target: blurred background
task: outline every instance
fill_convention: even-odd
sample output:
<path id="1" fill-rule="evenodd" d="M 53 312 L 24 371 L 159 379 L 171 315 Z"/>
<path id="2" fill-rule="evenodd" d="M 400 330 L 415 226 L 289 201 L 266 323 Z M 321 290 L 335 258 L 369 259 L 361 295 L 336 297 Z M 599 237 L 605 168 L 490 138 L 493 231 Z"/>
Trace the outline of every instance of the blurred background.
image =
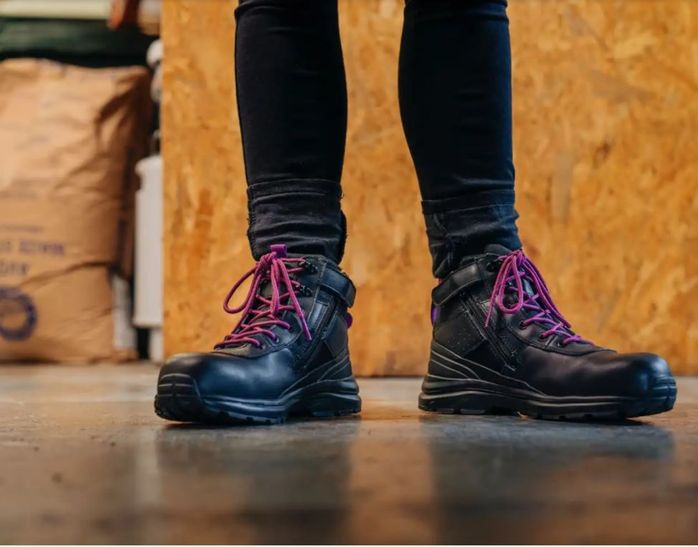
<path id="1" fill-rule="evenodd" d="M 447 416 L 422 413 L 414 403 L 428 355 L 430 291 L 434 287 L 414 171 L 400 123 L 397 98 L 397 62 L 404 0 L 339 0 L 349 99 L 349 128 L 343 184 L 349 236 L 344 264 L 358 288 L 351 338 L 352 365 L 360 376 L 415 376 L 359 379 L 364 406 L 360 419 L 295 420 L 285 426 L 213 428 L 162 422 L 152 413 L 159 363 L 174 352 L 209 350 L 237 320 L 222 311 L 222 300 L 232 283 L 253 265 L 246 237 L 247 211 L 233 72 L 235 0 L 143 0 L 139 11 L 127 0 L 0 0 L 0 490 L 0 544 L 160 544 L 185 543 L 412 544 L 427 543 L 693 544 L 698 536 L 698 378 L 679 378 L 679 401 L 673 412 L 648 419 L 603 423 L 556 422 L 507 416 Z M 542 270 L 557 303 L 581 335 L 622 350 L 651 350 L 666 356 L 676 373 L 698 375 L 698 0 L 510 0 L 514 79 L 515 151 L 520 229 L 527 253 Z"/>
<path id="2" fill-rule="evenodd" d="M 0 360 L 72 363 L 158 361 L 175 352 L 207 350 L 234 325 L 220 307 L 228 287 L 252 264 L 246 238 L 245 184 L 233 80 L 233 0 L 145 0 L 136 14 L 125 0 L 0 0 Z M 698 374 L 698 4 L 692 0 L 611 1 L 607 0 L 510 0 L 514 69 L 515 148 L 520 226 L 527 254 L 540 266 L 558 304 L 582 335 L 621 350 L 651 350 L 666 356 L 677 373 Z M 341 26 L 349 91 L 349 129 L 343 185 L 350 232 L 344 266 L 358 287 L 351 341 L 354 366 L 359 375 L 416 375 L 424 372 L 428 348 L 430 291 L 433 286 L 415 176 L 399 120 L 397 100 L 397 63 L 403 0 L 340 0 Z"/>

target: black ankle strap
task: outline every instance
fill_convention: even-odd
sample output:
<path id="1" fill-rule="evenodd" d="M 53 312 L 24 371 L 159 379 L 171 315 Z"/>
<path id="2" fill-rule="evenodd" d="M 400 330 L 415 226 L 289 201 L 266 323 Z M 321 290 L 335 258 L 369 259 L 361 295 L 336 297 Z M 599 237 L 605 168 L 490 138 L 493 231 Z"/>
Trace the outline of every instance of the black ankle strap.
<path id="1" fill-rule="evenodd" d="M 351 307 L 354 302 L 356 290 L 352 282 L 347 276 L 328 266 L 324 268 L 319 284 L 337 297 L 343 300 L 347 307 Z"/>
<path id="2" fill-rule="evenodd" d="M 459 294 L 462 291 L 468 287 L 482 280 L 477 260 L 464 267 L 453 272 L 440 284 L 432 290 L 432 301 L 436 306 L 440 306 Z"/>

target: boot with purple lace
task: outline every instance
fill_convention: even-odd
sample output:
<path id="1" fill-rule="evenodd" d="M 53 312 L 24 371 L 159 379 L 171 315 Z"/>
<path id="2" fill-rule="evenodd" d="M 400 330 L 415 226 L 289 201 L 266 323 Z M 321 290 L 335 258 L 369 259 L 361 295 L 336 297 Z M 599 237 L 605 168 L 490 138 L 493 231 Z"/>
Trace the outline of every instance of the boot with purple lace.
<path id="1" fill-rule="evenodd" d="M 347 331 L 352 321 L 347 309 L 354 303 L 355 287 L 335 263 L 323 256 L 301 256 L 288 253 L 285 245 L 272 245 L 268 253 L 232 287 L 224 301 L 224 311 L 240 315 L 240 320 L 230 333 L 209 352 L 179 354 L 167 361 L 160 371 L 155 402 L 155 413 L 167 420 L 213 424 L 268 424 L 281 423 L 291 416 L 334 417 L 358 413 L 361 408 L 358 386 L 353 376 L 347 344 Z M 229 304 L 237 290 L 251 277 L 250 288 L 244 301 L 236 307 Z"/>
<path id="2" fill-rule="evenodd" d="M 653 353 L 620 353 L 597 345 L 577 335 L 554 303 L 540 272 L 522 250 L 511 250 L 492 244 L 483 255 L 474 257 L 444 279 L 433 291 L 433 336 L 428 370 L 419 399 L 420 409 L 444 413 L 478 414 L 495 413 L 519 413 L 537 418 L 583 420 L 593 419 L 616 420 L 660 413 L 672 409 L 676 398 L 676 383 L 665 360 Z"/>

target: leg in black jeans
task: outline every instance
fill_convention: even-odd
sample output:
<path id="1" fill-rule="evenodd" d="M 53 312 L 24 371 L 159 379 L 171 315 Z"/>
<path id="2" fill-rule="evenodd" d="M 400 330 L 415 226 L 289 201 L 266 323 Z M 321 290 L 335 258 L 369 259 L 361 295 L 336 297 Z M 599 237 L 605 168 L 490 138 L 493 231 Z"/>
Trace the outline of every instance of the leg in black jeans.
<path id="1" fill-rule="evenodd" d="M 254 258 L 258 259 L 275 243 L 285 243 L 291 252 L 323 255 L 337 262 L 341 260 L 346 236 L 345 222 L 340 207 L 340 184 L 346 133 L 347 99 L 336 0 L 241 0 L 237 11 L 236 60 L 237 92 L 248 186 L 250 224 L 248 234 Z"/>
<path id="2" fill-rule="evenodd" d="M 505 3 L 500 0 L 407 0 L 400 66 L 400 99 L 405 130 L 418 173 L 435 275 L 442 278 L 466 257 L 481 252 L 488 243 L 500 243 L 513 249 L 520 246 L 515 225 L 511 131 L 511 95 L 509 37 Z M 338 25 L 336 0 L 242 0 L 239 5 L 236 55 L 238 98 L 249 189 L 250 241 L 256 259 L 273 243 L 286 242 L 292 251 L 322 254 L 338 262 L 341 258 L 346 234 L 344 219 L 339 206 L 341 173 L 346 127 L 346 93 Z"/>
<path id="3" fill-rule="evenodd" d="M 443 278 L 469 256 L 482 253 L 488 244 L 500 244 L 513 250 L 520 247 L 515 221 L 517 217 L 514 207 L 514 169 L 512 159 L 511 57 L 506 2 L 501 0 L 407 0 L 400 60 L 399 81 L 400 104 L 404 127 L 419 179 L 435 277 Z"/>
<path id="4" fill-rule="evenodd" d="M 290 415 L 329 417 L 359 413 L 361 404 L 349 357 L 347 332 L 352 319 L 347 310 L 353 303 L 355 290 L 351 281 L 337 266 L 344 248 L 345 224 L 340 208 L 340 183 L 346 128 L 346 93 L 335 0 L 241 0 L 237 13 L 236 63 L 238 100 L 248 184 L 250 222 L 249 239 L 257 264 L 234 285 L 225 299 L 224 310 L 241 316 L 238 323 L 210 352 L 177 355 L 161 368 L 155 405 L 157 414 L 168 420 L 214 423 L 266 424 L 283 422 Z M 231 304 L 235 292 L 251 276 L 250 292 L 238 308 Z"/>

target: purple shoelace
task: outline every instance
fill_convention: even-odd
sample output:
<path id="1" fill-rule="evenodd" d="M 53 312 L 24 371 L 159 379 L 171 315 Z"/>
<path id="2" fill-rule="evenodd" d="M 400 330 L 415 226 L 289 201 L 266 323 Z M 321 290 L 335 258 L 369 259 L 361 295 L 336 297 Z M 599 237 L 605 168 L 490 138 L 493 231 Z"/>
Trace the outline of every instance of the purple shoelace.
<path id="1" fill-rule="evenodd" d="M 279 317 L 285 311 L 295 312 L 300 321 L 302 332 L 309 341 L 312 337 L 304 313 L 296 294 L 302 285 L 290 276 L 303 270 L 304 258 L 287 258 L 285 245 L 271 245 L 271 252 L 262 256 L 256 265 L 241 277 L 232 287 L 225 298 L 223 307 L 226 312 L 232 314 L 242 313 L 241 319 L 231 333 L 214 347 L 218 349 L 235 344 L 250 343 L 258 347 L 263 346 L 256 336 L 263 335 L 277 341 L 278 337 L 271 329 L 274 325 L 290 331 L 292 325 Z M 237 307 L 231 307 L 230 301 L 240 286 L 252 276 L 251 286 L 243 303 Z M 260 288 L 264 281 L 269 281 L 271 288 L 271 297 L 262 296 Z"/>
<path id="2" fill-rule="evenodd" d="M 517 250 L 499 257 L 501 264 L 491 295 L 485 325 L 488 326 L 495 307 L 504 314 L 514 314 L 523 309 L 538 312 L 521 322 L 522 328 L 534 323 L 547 327 L 545 331 L 540 334 L 541 339 L 556 335 L 564 337 L 561 342 L 563 346 L 573 342 L 589 343 L 571 330 L 571 325 L 563 316 L 553 302 L 549 290 L 536 266 L 528 259 L 522 250 Z M 504 301 L 506 294 L 516 294 L 516 303 L 512 306 L 508 306 Z M 533 289 L 532 293 L 527 292 L 524 286 L 525 281 L 529 282 Z"/>

